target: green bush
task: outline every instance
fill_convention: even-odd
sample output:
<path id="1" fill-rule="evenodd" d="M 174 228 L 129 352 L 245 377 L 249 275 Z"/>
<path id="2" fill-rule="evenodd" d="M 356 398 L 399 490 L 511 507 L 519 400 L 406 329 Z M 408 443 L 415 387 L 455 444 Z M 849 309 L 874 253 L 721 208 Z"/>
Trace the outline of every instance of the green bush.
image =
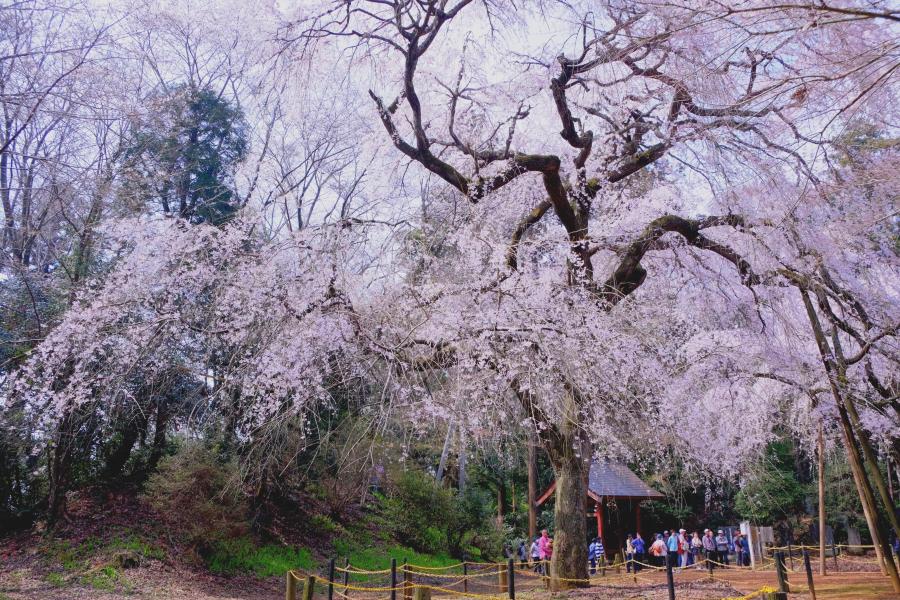
<path id="1" fill-rule="evenodd" d="M 237 467 L 233 462 L 222 462 L 212 448 L 196 442 L 190 442 L 183 445 L 175 455 L 164 458 L 160 463 L 157 472 L 152 475 L 147 483 L 145 495 L 150 504 L 156 509 L 172 530 L 179 531 L 186 541 L 204 550 L 210 549 L 220 541 L 239 537 L 248 533 L 247 505 L 239 483 Z"/>
<path id="2" fill-rule="evenodd" d="M 488 510 L 490 503 L 483 493 L 473 489 L 465 494 L 458 494 L 451 490 L 437 485 L 429 475 L 415 471 L 408 471 L 403 473 L 395 483 L 392 495 L 382 499 L 381 525 L 389 529 L 397 540 L 420 552 L 432 554 L 448 553 L 453 556 L 461 557 L 468 543 L 475 542 L 475 546 L 482 554 L 497 556 L 503 541 L 497 542 Z"/>
<path id="3" fill-rule="evenodd" d="M 314 570 L 316 566 L 309 551 L 303 548 L 294 548 L 273 544 L 258 546 L 248 537 L 218 542 L 207 560 L 210 571 L 223 575 L 235 575 L 245 573 L 252 573 L 260 577 L 281 576 L 290 569 Z"/>
<path id="4" fill-rule="evenodd" d="M 334 542 L 335 556 L 343 558 L 348 557 L 352 566 L 365 570 L 380 570 L 389 568 L 392 558 L 397 560 L 398 564 L 405 560 L 412 564 L 428 567 L 443 567 L 458 563 L 457 559 L 445 553 L 432 554 L 422 553 L 405 546 L 394 544 L 389 544 L 373 546 L 364 546 L 347 539 L 339 539 Z"/>
<path id="5" fill-rule="evenodd" d="M 329 534 L 334 533 L 340 530 L 341 526 L 333 521 L 329 516 L 320 514 L 313 514 L 309 520 L 309 528 L 318 533 Z"/>
<path id="6" fill-rule="evenodd" d="M 81 579 L 81 583 L 90 587 L 96 590 L 106 591 L 110 591 L 116 588 L 117 583 L 125 583 L 123 576 L 115 567 L 109 566 L 105 566 L 94 572 L 84 575 Z"/>
<path id="7" fill-rule="evenodd" d="M 763 458 L 755 467 L 735 497 L 735 509 L 742 517 L 761 524 L 771 524 L 785 520 L 801 511 L 804 492 L 803 488 L 794 475 L 792 447 L 790 443 L 778 441 L 769 443 Z"/>

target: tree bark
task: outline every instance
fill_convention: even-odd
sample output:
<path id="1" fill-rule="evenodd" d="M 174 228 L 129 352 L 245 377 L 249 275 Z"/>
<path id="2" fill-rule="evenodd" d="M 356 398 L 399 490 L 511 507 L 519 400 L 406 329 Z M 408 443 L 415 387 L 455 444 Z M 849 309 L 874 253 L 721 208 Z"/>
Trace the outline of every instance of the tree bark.
<path id="1" fill-rule="evenodd" d="M 451 419 L 448 426 L 436 475 L 436 480 L 439 485 L 442 482 L 452 440 L 454 429 L 454 421 Z"/>
<path id="2" fill-rule="evenodd" d="M 551 590 L 562 590 L 589 586 L 587 566 L 586 535 L 586 495 L 587 460 L 590 455 L 585 455 L 584 437 L 579 426 L 580 399 L 577 389 L 569 388 L 563 400 L 562 420 L 543 439 L 552 463 L 556 480 L 554 550 L 551 561 Z"/>
<path id="3" fill-rule="evenodd" d="M 555 591 L 588 586 L 585 517 L 584 460 L 571 445 L 562 452 L 556 455 L 552 461 L 556 480 L 554 550 L 551 560 L 551 589 Z"/>
<path id="4" fill-rule="evenodd" d="M 467 462 L 466 447 L 467 442 L 464 429 L 460 426 L 459 433 L 459 444 L 458 467 L 459 471 L 458 482 L 458 488 L 460 493 L 465 493 L 467 482 L 466 471 L 467 467 L 466 462 Z"/>
<path id="5" fill-rule="evenodd" d="M 47 515 L 48 521 L 52 526 L 64 515 L 66 507 L 66 494 L 70 485 L 74 444 L 74 428 L 75 416 L 70 410 L 59 424 L 53 446 L 50 455 L 48 500 Z"/>
<path id="6" fill-rule="evenodd" d="M 170 412 L 168 408 L 168 402 L 164 397 L 160 397 L 157 401 L 157 407 L 153 443 L 151 453 L 148 462 L 148 473 L 155 471 L 158 464 L 165 450 L 166 432 L 170 416 Z"/>
<path id="7" fill-rule="evenodd" d="M 536 504 L 537 498 L 537 440 L 533 431 L 530 431 L 527 443 L 527 462 L 528 490 L 527 498 L 528 506 L 528 530 L 529 540 L 532 541 L 537 537 L 537 508 Z"/>
<path id="8" fill-rule="evenodd" d="M 884 572 L 891 580 L 895 592 L 900 593 L 900 575 L 893 560 L 890 546 L 884 538 L 879 525 L 879 514 L 872 489 L 860 456 L 839 384 L 836 366 L 833 362 L 833 356 L 817 314 L 808 293 L 805 289 L 801 289 L 801 295 L 828 380 L 830 389 L 835 400 L 851 470 L 863 508 L 864 513 L 878 558 Z"/>
<path id="9" fill-rule="evenodd" d="M 851 393 L 844 393 L 843 397 L 847 415 L 861 447 L 865 461 L 870 467 L 870 476 L 885 508 L 886 515 L 896 537 L 900 537 L 900 524 L 885 482 L 878 465 L 877 457 L 871 444 L 870 437 L 862 424 Z M 839 380 L 845 390 L 847 389 L 846 364 L 837 333 L 836 328 L 833 328 L 832 337 Z"/>
<path id="10" fill-rule="evenodd" d="M 824 437 L 823 426 L 820 422 L 818 431 L 817 446 L 818 504 L 819 530 L 819 571 L 822 576 L 826 576 L 825 542 L 826 544 L 825 501 L 825 485 L 824 478 L 825 474 L 824 443 Z"/>

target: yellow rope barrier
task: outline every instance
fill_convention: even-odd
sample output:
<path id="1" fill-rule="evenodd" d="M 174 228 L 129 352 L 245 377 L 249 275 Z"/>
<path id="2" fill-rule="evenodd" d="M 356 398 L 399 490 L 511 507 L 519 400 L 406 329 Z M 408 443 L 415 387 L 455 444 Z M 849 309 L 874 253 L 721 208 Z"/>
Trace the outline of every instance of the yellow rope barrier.
<path id="1" fill-rule="evenodd" d="M 500 564 L 498 563 L 458 563 L 451 565 L 439 567 L 426 566 L 422 565 L 408 564 L 407 566 L 415 569 L 436 571 L 447 570 L 461 567 L 465 564 L 470 565 L 476 565 L 483 564 L 487 565 Z"/>
<path id="2" fill-rule="evenodd" d="M 737 597 L 728 597 L 720 599 L 722 600 L 751 600 L 758 597 L 762 596 L 764 594 L 776 592 L 775 588 L 766 586 L 749 594 L 743 596 Z"/>
<path id="3" fill-rule="evenodd" d="M 343 573 L 346 572 L 351 574 L 364 575 L 382 574 L 386 574 L 391 572 L 391 568 L 380 570 L 367 570 L 356 568 L 351 565 L 346 567 L 335 567 L 335 571 Z"/>

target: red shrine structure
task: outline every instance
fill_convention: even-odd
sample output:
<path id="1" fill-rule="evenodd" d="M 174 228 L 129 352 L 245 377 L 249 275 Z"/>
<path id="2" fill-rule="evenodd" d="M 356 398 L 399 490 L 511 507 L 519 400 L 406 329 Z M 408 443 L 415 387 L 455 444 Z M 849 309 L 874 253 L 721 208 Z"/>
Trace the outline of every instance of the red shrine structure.
<path id="1" fill-rule="evenodd" d="M 645 500 L 660 499 L 666 497 L 645 483 L 624 464 L 608 461 L 593 461 L 590 467 L 588 479 L 586 503 L 588 511 L 585 517 L 596 521 L 597 537 L 601 538 L 607 550 L 607 555 L 611 556 L 624 545 L 626 534 L 641 530 L 640 515 L 640 503 Z M 554 481 L 535 503 L 539 507 L 550 498 L 556 490 Z"/>

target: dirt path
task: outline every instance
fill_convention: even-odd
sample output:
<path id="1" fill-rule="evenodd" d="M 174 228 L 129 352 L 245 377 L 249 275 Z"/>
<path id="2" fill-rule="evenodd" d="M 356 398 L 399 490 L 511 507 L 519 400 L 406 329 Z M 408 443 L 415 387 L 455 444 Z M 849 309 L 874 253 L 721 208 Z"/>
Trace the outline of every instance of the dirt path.
<path id="1" fill-rule="evenodd" d="M 814 574 L 814 584 L 818 600 L 900 600 L 892 591 L 889 580 L 877 572 L 863 572 L 859 573 L 832 573 L 824 577 Z M 740 594 L 749 594 L 765 586 L 776 587 L 776 577 L 773 571 L 755 571 L 736 569 L 714 571 L 714 582 L 733 589 Z M 665 574 L 660 572 L 648 573 L 643 572 L 637 584 L 625 577 L 618 585 L 627 590 L 653 586 L 665 585 Z M 805 600 L 810 598 L 805 573 L 794 572 L 789 574 L 792 592 L 789 596 L 792 600 Z M 676 575 L 676 583 L 687 591 L 691 586 L 710 581 L 706 571 L 688 571 Z M 725 597 L 713 595 L 719 591 L 711 587 L 707 596 L 695 596 L 712 599 Z M 617 597 L 625 598 L 632 597 L 625 594 Z M 643 598 L 647 596 L 635 595 L 634 598 Z M 604 596 L 593 595 L 596 599 Z M 680 599 L 682 595 L 675 594 Z"/>
<path id="2" fill-rule="evenodd" d="M 107 588 L 91 584 L 82 578 L 54 578 L 47 571 L 25 561 L 8 561 L 0 565 L 0 600 L 265 600 L 276 600 L 284 597 L 283 581 L 279 578 L 260 580 L 253 577 L 224 578 L 212 576 L 159 562 L 123 571 L 122 578 Z M 524 600 L 543 600 L 568 597 L 573 600 L 664 600 L 668 598 L 664 573 L 643 571 L 636 582 L 632 575 L 610 573 L 606 578 L 596 578 L 592 587 L 557 595 L 547 592 L 539 580 L 523 577 L 517 581 L 517 598 Z M 717 600 L 749 594 L 765 586 L 776 586 L 774 572 L 731 569 L 716 571 L 711 582 L 706 572 L 689 570 L 676 575 L 676 599 L 681 600 Z M 879 573 L 835 573 L 814 579 L 818 600 L 900 600 L 891 590 L 888 580 Z M 789 597 L 793 600 L 809 599 L 804 573 L 790 573 L 793 592 Z M 375 594 L 352 592 L 352 600 L 387 600 L 387 593 Z M 473 586 L 468 591 L 476 593 L 498 594 L 498 590 Z M 435 594 L 436 600 L 449 600 L 450 595 Z M 324 588 L 316 594 L 317 600 L 325 599 Z M 336 594 L 336 600 L 344 600 L 340 594 Z"/>

